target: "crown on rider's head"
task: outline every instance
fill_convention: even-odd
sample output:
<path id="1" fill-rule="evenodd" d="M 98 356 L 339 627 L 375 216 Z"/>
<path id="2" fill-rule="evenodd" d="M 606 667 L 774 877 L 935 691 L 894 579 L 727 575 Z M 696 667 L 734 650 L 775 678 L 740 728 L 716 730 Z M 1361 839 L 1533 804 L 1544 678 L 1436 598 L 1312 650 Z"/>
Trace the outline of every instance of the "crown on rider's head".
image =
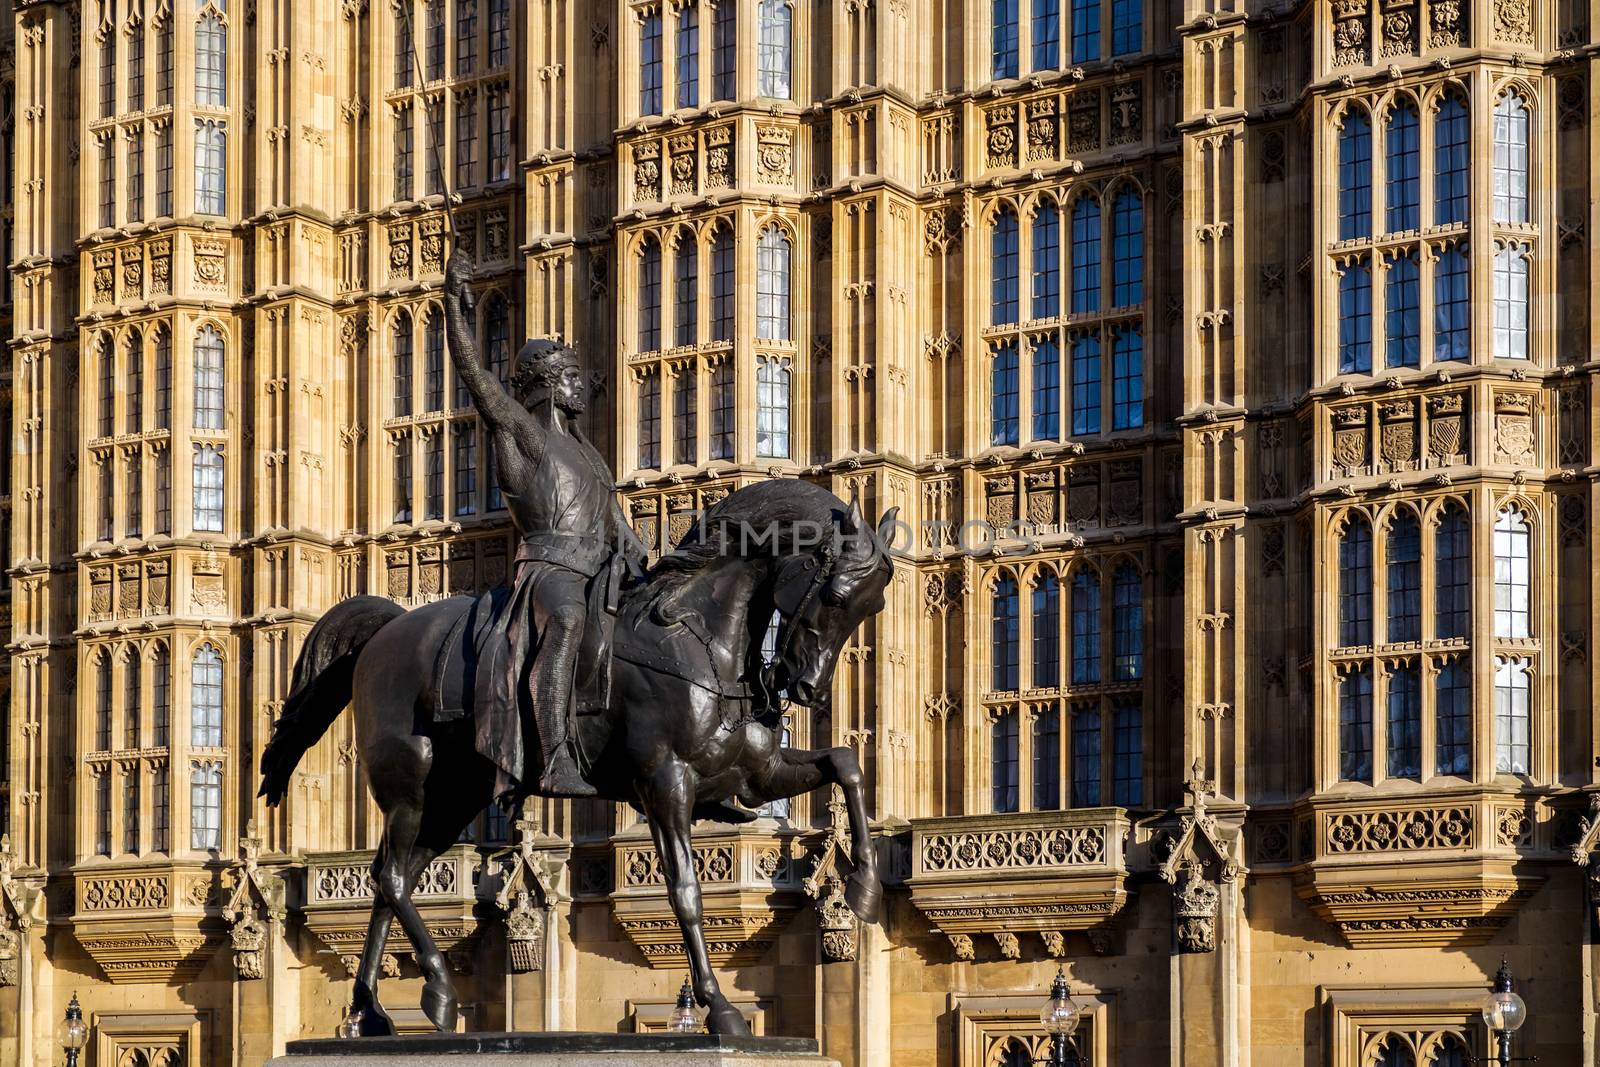
<path id="1" fill-rule="evenodd" d="M 529 340 L 520 351 L 512 378 L 512 386 L 521 391 L 533 386 L 549 386 L 556 383 L 567 366 L 578 367 L 579 363 L 576 352 L 557 336 Z"/>

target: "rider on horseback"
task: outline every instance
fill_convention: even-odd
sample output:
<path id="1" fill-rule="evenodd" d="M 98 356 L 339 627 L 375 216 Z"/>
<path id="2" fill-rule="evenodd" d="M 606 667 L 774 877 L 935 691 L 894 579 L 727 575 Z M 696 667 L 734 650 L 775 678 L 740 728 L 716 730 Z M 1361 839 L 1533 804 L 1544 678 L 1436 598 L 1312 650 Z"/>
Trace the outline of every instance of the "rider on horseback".
<path id="1" fill-rule="evenodd" d="M 447 266 L 444 298 L 450 356 L 489 431 L 503 495 L 519 537 L 511 597 L 499 618 L 510 646 L 506 670 L 489 681 L 489 700 L 477 706 L 477 750 L 497 764 L 496 796 L 517 798 L 535 790 L 542 795 L 591 796 L 596 792 L 582 777 L 567 735 L 578 662 L 596 583 L 613 593 L 621 574 L 615 544 L 634 545 L 613 492 L 614 482 L 609 466 L 577 426 L 589 392 L 574 350 L 554 339 L 529 340 L 517 357 L 508 389 L 481 361 L 469 318 L 474 310 L 470 265 L 456 253 Z M 537 784 L 527 783 L 522 740 L 529 724 L 537 735 L 540 757 Z"/>

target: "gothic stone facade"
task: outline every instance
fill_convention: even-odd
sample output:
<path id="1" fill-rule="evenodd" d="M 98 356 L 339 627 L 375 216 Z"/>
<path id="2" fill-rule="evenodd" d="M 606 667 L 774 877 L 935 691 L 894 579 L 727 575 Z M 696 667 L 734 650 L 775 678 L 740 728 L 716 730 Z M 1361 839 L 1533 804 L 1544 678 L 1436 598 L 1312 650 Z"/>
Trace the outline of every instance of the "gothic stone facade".
<path id="1" fill-rule="evenodd" d="M 1085 1064 L 1458 1065 L 1484 1038 L 1475 1007 L 1502 956 L 1523 980 L 1532 1013 L 1520 1050 L 1553 1063 L 1595 1063 L 1596 667 L 1596 256 L 1600 0 L 0 0 L 0 235 L 8 331 L 0 508 L 8 570 L 0 882 L 0 1064 L 55 1063 L 54 1026 L 75 990 L 94 1029 L 88 1067 L 261 1063 L 294 1037 L 331 1032 L 347 1003 L 377 827 L 346 722 L 310 754 L 281 810 L 260 807 L 251 775 L 308 625 L 337 598 L 372 591 L 411 605 L 502 581 L 510 539 L 484 439 L 444 360 L 439 306 L 449 188 L 456 246 L 476 262 L 482 343 L 503 364 L 523 336 L 558 333 L 575 342 L 606 391 L 592 418 L 641 537 L 660 548 L 729 487 L 767 476 L 808 478 L 911 520 L 886 610 L 846 650 L 830 715 L 792 714 L 792 743 L 858 748 L 892 881 L 885 924 L 858 930 L 827 890 L 843 844 L 825 795 L 800 798 L 748 829 L 708 831 L 698 853 L 717 963 L 759 1031 L 813 1036 L 848 1065 L 1002 1067 L 1038 1052 L 1037 1008 L 1059 963 L 1086 1006 L 1078 1046 Z M 471 1027 L 660 1028 L 684 969 L 647 836 L 626 809 L 547 803 L 513 823 L 492 813 L 426 874 L 418 899 L 459 969 Z M 396 940 L 385 1000 L 414 1029 L 419 978 Z"/>

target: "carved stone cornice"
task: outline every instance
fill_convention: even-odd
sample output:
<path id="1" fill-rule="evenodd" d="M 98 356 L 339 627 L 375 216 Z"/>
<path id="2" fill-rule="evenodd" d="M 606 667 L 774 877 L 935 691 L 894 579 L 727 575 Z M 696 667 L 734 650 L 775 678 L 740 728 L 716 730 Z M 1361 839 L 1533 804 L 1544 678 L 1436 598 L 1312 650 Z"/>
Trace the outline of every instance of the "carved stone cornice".
<path id="1" fill-rule="evenodd" d="M 1532 801 L 1512 795 L 1480 791 L 1447 796 L 1324 798 L 1304 802 L 1296 813 L 1300 824 L 1302 864 L 1296 874 L 1296 891 L 1320 917 L 1334 925 L 1351 945 L 1462 946 L 1489 941 L 1546 879 L 1531 869 L 1528 860 L 1557 860 L 1548 840 L 1552 831 L 1550 813 Z"/>
<path id="2" fill-rule="evenodd" d="M 171 862 L 158 864 L 100 865 L 78 869 L 73 875 L 74 912 L 71 921 L 74 935 L 112 983 L 180 983 L 193 979 L 223 943 L 227 927 L 220 910 L 223 903 L 220 872 L 213 867 Z"/>
<path id="3" fill-rule="evenodd" d="M 912 874 L 908 882 L 913 903 L 935 928 L 950 938 L 957 958 L 973 959 L 975 934 L 995 943 L 1003 953 L 1016 943 L 997 934 L 1037 933 L 1048 953 L 1058 956 L 1063 950 L 1063 932 L 1103 928 L 1114 921 L 1129 900 L 1126 848 L 1131 823 L 1120 807 L 1060 811 L 972 816 L 916 821 L 912 830 Z"/>
<path id="4" fill-rule="evenodd" d="M 695 869 L 701 885 L 706 942 L 712 963 L 718 967 L 750 964 L 766 952 L 804 901 L 795 832 L 757 825 L 726 827 L 696 835 L 693 851 Z M 679 924 L 669 903 L 658 856 L 643 826 L 616 836 L 613 841 L 616 886 L 611 896 L 614 918 L 652 968 L 683 969 L 686 965 Z"/>

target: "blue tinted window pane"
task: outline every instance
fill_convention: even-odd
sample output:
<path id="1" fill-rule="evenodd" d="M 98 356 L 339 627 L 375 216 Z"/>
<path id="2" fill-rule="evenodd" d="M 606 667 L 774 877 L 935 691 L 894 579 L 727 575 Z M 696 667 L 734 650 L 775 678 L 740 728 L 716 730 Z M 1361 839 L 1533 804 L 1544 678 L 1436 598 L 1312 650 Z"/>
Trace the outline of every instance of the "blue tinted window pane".
<path id="1" fill-rule="evenodd" d="M 1032 600 L 1033 650 L 1032 685 L 1036 688 L 1055 688 L 1059 683 L 1059 580 L 1053 575 L 1045 575 L 1033 589 Z"/>
<path id="2" fill-rule="evenodd" d="M 1470 618 L 1471 552 L 1469 530 L 1466 513 L 1460 506 L 1451 505 L 1444 513 L 1436 530 L 1435 541 L 1435 625 L 1435 637 L 1442 640 L 1467 637 Z"/>
<path id="3" fill-rule="evenodd" d="M 1033 69 L 1041 71 L 1056 69 L 1059 65 L 1059 39 L 1060 35 L 1059 0 L 1032 0 L 1031 17 L 1033 44 Z"/>
<path id="4" fill-rule="evenodd" d="M 1119 701 L 1113 711 L 1113 791 L 1112 802 L 1118 806 L 1131 807 L 1142 804 L 1142 709 L 1137 701 Z"/>
<path id="5" fill-rule="evenodd" d="M 1339 373 L 1366 373 L 1371 371 L 1371 279 L 1369 266 L 1364 261 L 1347 266 L 1339 284 Z"/>
<path id="6" fill-rule="evenodd" d="M 1112 55 L 1124 55 L 1141 51 L 1143 46 L 1142 37 L 1142 0 L 1113 0 L 1112 11 Z"/>
<path id="7" fill-rule="evenodd" d="M 1093 807 L 1101 804 L 1101 715 L 1098 708 L 1091 706 L 1075 708 L 1073 715 L 1072 744 L 1073 769 L 1072 802 L 1074 807 Z"/>
<path id="8" fill-rule="evenodd" d="M 1363 113 L 1353 112 L 1346 115 L 1339 139 L 1339 195 L 1338 199 L 1339 239 L 1346 240 L 1370 236 L 1371 180 L 1371 129 L 1369 120 Z"/>
<path id="9" fill-rule="evenodd" d="M 1435 118 L 1435 224 L 1444 225 L 1466 222 L 1468 216 L 1470 132 L 1468 112 L 1465 102 L 1457 96 L 1450 96 L 1443 101 Z"/>
<path id="10" fill-rule="evenodd" d="M 1092 335 L 1083 335 L 1073 340 L 1072 433 L 1076 435 L 1097 434 L 1101 429 L 1101 356 L 1099 339 Z"/>
<path id="11" fill-rule="evenodd" d="M 1033 438 L 1043 440 L 1054 440 L 1060 436 L 1060 384 L 1059 351 L 1055 340 L 1040 339 L 1034 346 L 1032 372 L 1033 418 Z"/>
<path id="12" fill-rule="evenodd" d="M 1119 682 L 1139 681 L 1143 676 L 1143 601 L 1142 580 L 1138 570 L 1131 564 L 1124 564 L 1116 570 L 1113 581 L 1113 680 Z"/>
<path id="13" fill-rule="evenodd" d="M 1435 267 L 1435 360 L 1466 360 L 1470 357 L 1469 270 L 1467 255 L 1458 246 L 1443 251 Z"/>
<path id="14" fill-rule="evenodd" d="M 993 79 L 1016 78 L 1018 71 L 1018 0 L 992 0 L 992 61 Z"/>
<path id="15" fill-rule="evenodd" d="M 1018 443 L 1019 397 L 1019 382 L 1017 348 L 1013 341 L 996 350 L 992 369 L 992 445 L 1014 445 Z"/>
<path id="16" fill-rule="evenodd" d="M 1341 540 L 1339 554 L 1339 643 L 1343 648 L 1371 644 L 1372 590 L 1372 536 L 1370 527 L 1363 518 L 1352 518 Z"/>
<path id="17" fill-rule="evenodd" d="M 992 601 L 992 690 L 1000 692 L 1012 691 L 1019 688 L 1019 608 L 1017 584 L 1012 578 L 1002 578 L 997 582 Z"/>
<path id="18" fill-rule="evenodd" d="M 663 108 L 662 89 L 662 28 L 660 13 L 651 13 L 645 16 L 641 29 L 640 50 L 641 73 L 640 78 L 640 113 L 647 115 L 660 114 Z"/>
<path id="19" fill-rule="evenodd" d="M 1018 224 L 1016 216 L 1008 209 L 997 214 L 992 235 L 991 256 L 991 289 L 992 323 L 996 325 L 1018 321 L 1019 313 L 1018 275 L 1019 271 Z"/>
<path id="20" fill-rule="evenodd" d="M 1088 570 L 1081 570 L 1073 577 L 1071 593 L 1072 629 L 1072 681 L 1074 685 L 1093 684 L 1101 681 L 1100 662 L 1100 589 L 1098 577 Z"/>
<path id="21" fill-rule="evenodd" d="M 1387 719 L 1387 742 L 1388 748 L 1387 775 L 1392 778 L 1420 779 L 1420 749 L 1421 711 L 1420 680 L 1417 666 L 1405 666 L 1392 671 L 1388 680 Z"/>
<path id="22" fill-rule="evenodd" d="M 1009 711 L 999 715 L 991 727 L 991 755 L 992 807 L 995 812 L 1012 812 L 1018 810 L 1018 750 L 1017 715 L 1015 711 Z"/>
<path id="23" fill-rule="evenodd" d="M 1413 230 L 1420 227 L 1420 119 L 1414 107 L 1404 104 L 1395 109 L 1390 116 L 1386 132 L 1386 229 L 1391 232 Z"/>
<path id="24" fill-rule="evenodd" d="M 1072 0 L 1072 57 L 1074 63 L 1091 62 L 1100 59 L 1100 0 Z"/>
<path id="25" fill-rule="evenodd" d="M 1142 366 L 1143 360 L 1142 335 L 1136 328 L 1124 327 L 1116 332 L 1113 343 L 1113 430 L 1135 429 L 1144 426 L 1143 394 L 1144 390 Z"/>
<path id="26" fill-rule="evenodd" d="M 1086 197 L 1080 199 L 1074 207 L 1072 217 L 1072 313 L 1080 314 L 1100 311 L 1101 293 L 1101 216 L 1098 204 Z"/>
<path id="27" fill-rule="evenodd" d="M 1039 811 L 1055 810 L 1060 807 L 1059 714 L 1054 708 L 1038 713 L 1034 718 L 1032 732 L 1033 782 L 1033 809 Z"/>
<path id="28" fill-rule="evenodd" d="M 1396 259 L 1391 263 L 1386 281 L 1386 364 L 1390 368 L 1419 366 L 1420 357 L 1420 285 L 1418 263 L 1414 252 Z"/>
<path id="29" fill-rule="evenodd" d="M 1142 203 L 1138 194 L 1132 188 L 1125 188 L 1114 201 L 1112 211 L 1113 255 L 1113 307 L 1124 307 L 1141 303 L 1143 299 L 1144 264 L 1143 259 L 1144 232 Z"/>
<path id="30" fill-rule="evenodd" d="M 1347 675 L 1341 684 L 1340 697 L 1340 778 L 1346 781 L 1371 781 L 1372 734 L 1371 708 L 1372 694 L 1371 667 L 1363 666 Z"/>
<path id="31" fill-rule="evenodd" d="M 1419 521 L 1414 514 L 1403 513 L 1395 518 L 1388 535 L 1386 568 L 1387 586 L 1387 641 L 1392 642 L 1413 642 L 1421 639 L 1421 537 Z"/>
<path id="32" fill-rule="evenodd" d="M 1060 314 L 1060 277 L 1059 216 L 1053 207 L 1043 207 L 1033 225 L 1032 286 L 1032 318 L 1037 319 L 1052 318 Z"/>
<path id="33" fill-rule="evenodd" d="M 1471 687 L 1470 673 L 1459 659 L 1452 659 L 1441 668 L 1435 683 L 1436 747 L 1435 774 L 1467 775 L 1471 773 L 1472 730 Z"/>

